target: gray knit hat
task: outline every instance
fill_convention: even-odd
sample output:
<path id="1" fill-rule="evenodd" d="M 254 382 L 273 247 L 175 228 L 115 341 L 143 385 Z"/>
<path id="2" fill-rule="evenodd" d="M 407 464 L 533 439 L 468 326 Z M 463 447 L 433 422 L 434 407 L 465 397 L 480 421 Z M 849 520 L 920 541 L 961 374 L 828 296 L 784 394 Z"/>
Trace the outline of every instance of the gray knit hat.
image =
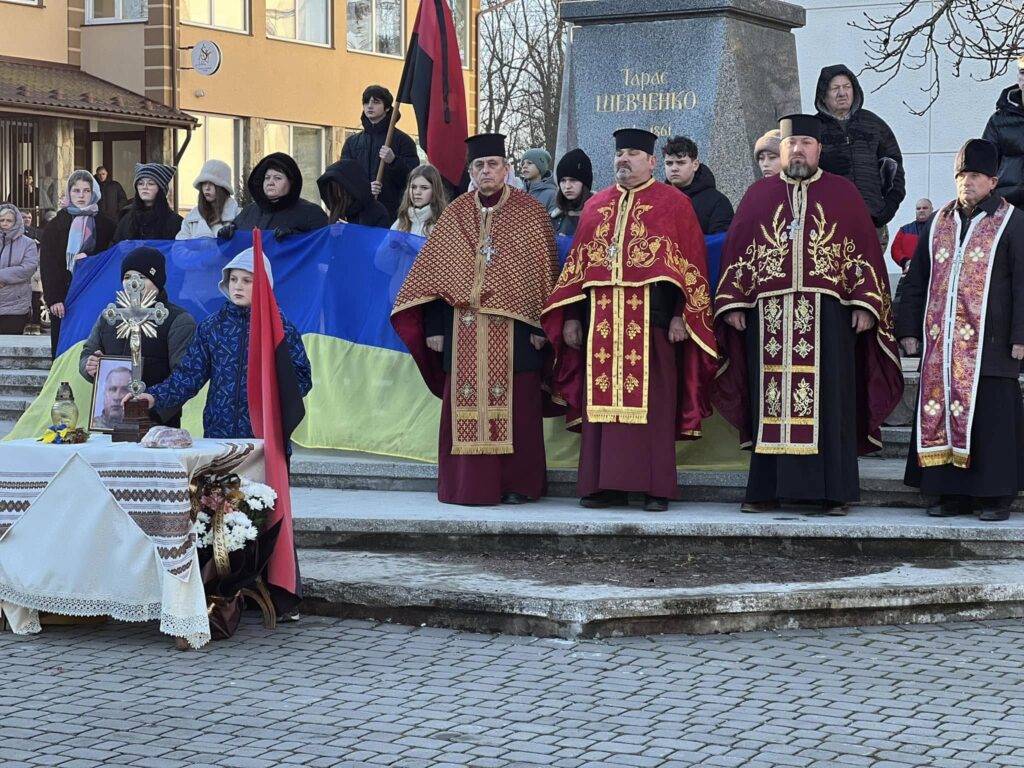
<path id="1" fill-rule="evenodd" d="M 226 297 L 230 299 L 228 288 L 229 279 L 231 270 L 238 269 L 252 273 L 254 268 L 254 250 L 250 247 L 238 253 L 222 270 L 222 279 L 218 285 L 219 290 Z M 265 270 L 270 287 L 273 288 L 274 282 L 270 261 L 264 253 L 263 260 Z"/>
<path id="2" fill-rule="evenodd" d="M 164 194 L 166 196 L 171 181 L 176 169 L 172 166 L 155 163 L 146 163 L 144 164 L 136 163 L 135 168 L 135 174 L 133 182 L 133 186 L 137 185 L 139 180 L 143 178 L 148 178 L 154 181 Z"/>
<path id="3" fill-rule="evenodd" d="M 206 182 L 210 182 L 226 191 L 229 195 L 233 195 L 232 171 L 226 162 L 215 159 L 210 159 L 205 162 L 199 174 L 193 182 L 194 189 L 200 190 L 202 184 Z"/>
<path id="4" fill-rule="evenodd" d="M 538 169 L 542 176 L 547 174 L 550 171 L 552 159 L 549 153 L 544 148 L 531 148 L 524 152 L 521 159 L 532 162 Z"/>
<path id="5" fill-rule="evenodd" d="M 774 129 L 765 133 L 756 141 L 754 154 L 755 158 L 763 151 L 768 151 L 778 155 L 780 154 L 781 134 L 779 129 Z"/>

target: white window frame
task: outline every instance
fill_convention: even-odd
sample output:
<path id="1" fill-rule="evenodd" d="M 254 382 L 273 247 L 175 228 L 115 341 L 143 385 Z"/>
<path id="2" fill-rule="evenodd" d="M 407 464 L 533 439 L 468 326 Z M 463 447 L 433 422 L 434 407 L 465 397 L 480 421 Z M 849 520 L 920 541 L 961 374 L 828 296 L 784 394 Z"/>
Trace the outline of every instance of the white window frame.
<path id="1" fill-rule="evenodd" d="M 229 33 L 250 35 L 252 26 L 252 0 L 243 0 L 244 12 L 244 27 L 240 29 L 193 21 L 182 18 L 181 23 L 182 25 L 222 31 Z M 211 11 L 211 20 L 213 17 L 213 7 L 218 0 L 204 0 L 210 5 Z"/>
<path id="2" fill-rule="evenodd" d="M 276 120 L 264 120 L 264 133 L 267 125 L 288 126 L 288 143 L 287 154 L 294 158 L 294 128 L 300 128 L 317 129 L 320 133 L 320 144 L 318 156 L 320 160 L 319 169 L 316 171 L 318 176 L 323 173 L 327 166 L 326 153 L 327 128 L 321 125 L 289 122 Z M 306 180 L 304 177 L 303 190 L 307 189 Z M 264 149 L 264 156 L 270 154 Z"/>
<path id="3" fill-rule="evenodd" d="M 450 6 L 457 4 L 462 4 L 465 15 L 466 27 L 466 36 L 465 59 L 462 59 L 462 50 L 460 46 L 460 58 L 462 69 L 467 71 L 470 69 L 472 41 L 473 37 L 472 22 L 472 4 L 471 0 L 448 0 Z M 458 28 L 456 27 L 456 35 L 458 38 Z M 453 23 L 454 21 L 454 10 L 453 12 Z"/>
<path id="4" fill-rule="evenodd" d="M 347 1 L 346 5 L 346 50 L 352 53 L 384 57 L 384 58 L 404 60 L 407 50 L 405 46 L 409 43 L 406 38 L 407 24 L 407 12 L 405 0 L 400 0 L 401 14 L 401 50 L 399 54 L 382 53 L 375 50 L 364 50 L 347 47 Z M 371 7 L 371 39 L 375 45 L 378 38 L 376 33 L 377 27 L 377 14 L 378 0 L 369 0 Z"/>
<path id="5" fill-rule="evenodd" d="M 295 44 L 306 45 L 328 49 L 333 47 L 333 28 L 334 6 L 333 0 L 329 0 L 326 4 L 326 22 L 327 41 L 323 43 L 295 38 L 289 38 L 271 34 L 267 31 L 265 39 Z M 266 27 L 266 19 L 264 19 L 264 27 Z M 311 127 L 319 127 L 317 126 L 308 126 Z"/>
<path id="6" fill-rule="evenodd" d="M 86 25 L 93 25 L 120 24 L 131 24 L 146 23 L 148 20 L 148 3 L 145 4 L 145 10 L 142 17 L 128 19 L 122 18 L 124 9 L 124 4 L 132 0 L 114 0 L 116 9 L 115 18 L 95 18 L 93 14 L 94 4 L 94 0 L 86 0 Z"/>
<path id="7" fill-rule="evenodd" d="M 196 135 L 199 131 L 203 132 L 204 145 L 206 152 L 203 162 L 209 160 L 208 124 L 206 119 L 213 118 L 231 120 L 235 122 L 235 131 L 232 163 L 233 167 L 232 171 L 236 178 L 231 179 L 236 196 L 239 191 L 234 185 L 245 183 L 245 179 L 242 175 L 244 171 L 242 167 L 244 163 L 243 151 L 245 142 L 246 119 L 240 116 L 234 115 L 209 113 L 189 112 L 199 120 L 199 127 L 193 130 L 192 141 L 196 141 Z M 178 179 L 182 184 L 186 185 L 186 189 L 191 186 L 192 181 L 187 179 Z M 192 145 L 190 141 L 190 149 Z"/>

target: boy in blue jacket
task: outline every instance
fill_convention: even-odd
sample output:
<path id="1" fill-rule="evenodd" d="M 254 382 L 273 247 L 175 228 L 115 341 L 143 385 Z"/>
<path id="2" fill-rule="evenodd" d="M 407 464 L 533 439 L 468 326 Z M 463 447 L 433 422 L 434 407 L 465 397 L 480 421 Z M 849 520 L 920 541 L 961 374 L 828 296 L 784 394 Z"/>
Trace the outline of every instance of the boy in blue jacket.
<path id="1" fill-rule="evenodd" d="M 184 357 L 168 378 L 140 396 L 150 406 L 162 410 L 182 405 L 196 395 L 208 380 L 210 384 L 203 415 L 204 436 L 210 439 L 253 438 L 247 395 L 247 376 L 250 318 L 253 283 L 253 249 L 248 247 L 224 267 L 219 289 L 229 299 L 222 308 L 201 322 Z M 301 393 L 303 397 L 312 389 L 311 368 L 301 337 L 296 328 L 282 313 L 285 336 Z M 263 255 L 267 278 L 273 288 L 273 277 L 269 260 Z"/>

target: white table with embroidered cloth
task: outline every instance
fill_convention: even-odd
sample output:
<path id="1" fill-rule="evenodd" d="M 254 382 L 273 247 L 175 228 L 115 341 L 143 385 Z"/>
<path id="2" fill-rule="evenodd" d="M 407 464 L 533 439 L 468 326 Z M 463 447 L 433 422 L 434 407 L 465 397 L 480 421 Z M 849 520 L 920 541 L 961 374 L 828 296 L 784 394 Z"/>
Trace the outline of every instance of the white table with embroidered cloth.
<path id="1" fill-rule="evenodd" d="M 261 482 L 264 473 L 262 440 L 194 440 L 193 447 L 181 449 L 149 449 L 133 443 L 112 443 L 107 435 L 94 435 L 84 444 L 59 445 L 23 440 L 0 443 L 0 609 L 16 634 L 40 632 L 39 611 L 71 616 L 107 616 L 126 621 L 159 620 L 162 633 L 186 640 L 195 649 L 210 641 L 207 607 L 191 521 L 190 480 L 200 474 L 235 472 Z"/>

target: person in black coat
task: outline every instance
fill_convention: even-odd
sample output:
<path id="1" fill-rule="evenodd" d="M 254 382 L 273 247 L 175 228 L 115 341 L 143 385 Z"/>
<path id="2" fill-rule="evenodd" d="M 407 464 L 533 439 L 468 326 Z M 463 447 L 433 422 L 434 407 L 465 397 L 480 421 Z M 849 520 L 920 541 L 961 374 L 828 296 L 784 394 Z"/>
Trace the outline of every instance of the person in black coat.
<path id="1" fill-rule="evenodd" d="M 328 219 L 331 224 L 341 221 L 360 225 L 389 228 L 393 220 L 383 205 L 373 197 L 369 181 L 358 162 L 353 160 L 340 160 L 330 165 L 317 181 L 321 197 L 329 212 Z"/>
<path id="2" fill-rule="evenodd" d="M 121 213 L 128 203 L 128 198 L 121 184 L 111 177 L 108 170 L 105 166 L 99 166 L 96 170 L 95 177 L 99 183 L 101 192 L 100 211 L 113 221 L 118 221 Z"/>
<path id="3" fill-rule="evenodd" d="M 1018 67 L 1017 84 L 1004 89 L 997 100 L 996 111 L 989 119 L 983 134 L 983 138 L 995 144 L 1001 152 L 998 184 L 995 191 L 1013 205 L 1018 206 L 1024 205 L 1024 95 L 1024 56 L 1017 60 Z"/>
<path id="4" fill-rule="evenodd" d="M 1024 214 L 995 192 L 999 164 L 998 150 L 991 142 L 972 138 L 961 149 L 956 161 L 957 199 L 945 205 L 929 219 L 928 235 L 920 238 L 904 281 L 894 332 L 908 354 L 922 352 L 921 387 L 923 403 L 918 405 L 904 482 L 939 500 L 927 514 L 941 517 L 978 512 L 982 520 L 1005 520 L 1017 492 L 1024 489 L 1024 409 L 1018 380 L 1024 355 Z M 951 436 L 942 440 L 930 434 L 922 467 L 919 462 L 918 435 L 921 412 L 931 417 L 945 414 L 947 435 L 962 423 L 970 438 L 965 447 Z M 971 365 L 980 346 L 980 362 L 975 375 Z M 957 312 L 949 317 L 949 305 Z M 931 320 L 925 317 L 931 306 Z"/>
<path id="5" fill-rule="evenodd" d="M 107 249 L 110 245 L 115 233 L 115 223 L 99 212 L 98 204 L 102 196 L 98 183 L 88 171 L 76 170 L 71 175 L 65 187 L 67 206 L 59 211 L 44 229 L 40 243 L 40 273 L 45 303 L 50 311 L 51 355 L 55 357 L 61 323 L 65 313 L 64 303 L 70 287 L 74 269 L 83 259 Z"/>
<path id="6" fill-rule="evenodd" d="M 886 226 L 895 215 L 906 194 L 904 166 L 901 150 L 893 132 L 880 116 L 863 108 L 864 94 L 855 74 L 845 64 L 822 67 L 817 85 L 815 103 L 822 125 L 820 169 L 848 179 L 856 186 L 869 210 L 884 246 L 888 238 Z"/>
<path id="7" fill-rule="evenodd" d="M 142 378 L 148 388 L 164 381 L 183 358 L 195 333 L 196 321 L 185 309 L 170 302 L 165 286 L 167 277 L 165 259 L 159 250 L 143 246 L 132 251 L 123 258 L 121 270 L 123 282 L 130 276 L 140 276 L 145 282 L 144 290 L 157 291 L 157 300 L 163 303 L 169 314 L 165 321 L 157 327 L 156 336 L 143 336 L 141 350 L 143 359 Z M 116 327 L 100 316 L 96 321 L 80 354 L 79 371 L 86 380 L 93 384 L 102 356 L 131 356 L 129 340 L 118 336 Z M 160 412 L 153 411 L 152 415 L 157 423 L 180 428 L 181 407 L 177 407 Z"/>
<path id="8" fill-rule="evenodd" d="M 716 234 L 727 231 L 734 215 L 733 206 L 727 197 L 717 189 L 715 178 L 710 168 L 698 159 L 698 147 L 690 138 L 677 136 L 668 140 L 663 149 L 663 153 L 666 172 L 666 181 L 681 191 L 690 199 L 704 235 Z"/>
<path id="9" fill-rule="evenodd" d="M 556 235 L 574 236 L 586 201 L 593 195 L 591 189 L 593 182 L 592 162 L 582 149 L 576 148 L 566 153 L 559 161 L 556 167 L 556 173 L 558 180 L 558 192 L 555 199 L 555 210 L 551 213 L 552 221 Z"/>
<path id="10" fill-rule="evenodd" d="M 172 211 L 168 203 L 167 194 L 170 182 L 175 172 L 175 167 L 154 163 L 146 164 L 136 164 L 134 181 L 135 197 L 125 209 L 117 225 L 113 243 L 129 240 L 173 240 L 181 229 L 182 217 Z"/>
<path id="11" fill-rule="evenodd" d="M 327 216 L 319 206 L 302 198 L 303 177 L 295 160 L 287 154 L 277 152 L 264 157 L 254 168 L 247 181 L 247 188 L 254 202 L 247 205 L 236 217 L 233 224 L 225 224 L 218 233 L 218 239 L 230 239 L 236 230 L 250 230 L 254 228 L 272 231 L 277 240 L 287 235 L 311 231 L 328 225 Z"/>
<path id="12" fill-rule="evenodd" d="M 389 226 L 397 218 L 398 210 L 410 172 L 421 164 L 412 138 L 396 127 L 394 131 L 390 148 L 384 146 L 391 118 L 391 110 L 395 108 L 392 94 L 383 86 L 373 85 L 365 89 L 362 96 L 363 112 L 361 119 L 363 131 L 349 137 L 344 143 L 341 155 L 342 160 L 348 159 L 357 161 L 371 182 L 371 190 L 384 206 L 390 217 Z M 376 180 L 380 162 L 386 163 L 382 182 L 378 184 Z"/>

